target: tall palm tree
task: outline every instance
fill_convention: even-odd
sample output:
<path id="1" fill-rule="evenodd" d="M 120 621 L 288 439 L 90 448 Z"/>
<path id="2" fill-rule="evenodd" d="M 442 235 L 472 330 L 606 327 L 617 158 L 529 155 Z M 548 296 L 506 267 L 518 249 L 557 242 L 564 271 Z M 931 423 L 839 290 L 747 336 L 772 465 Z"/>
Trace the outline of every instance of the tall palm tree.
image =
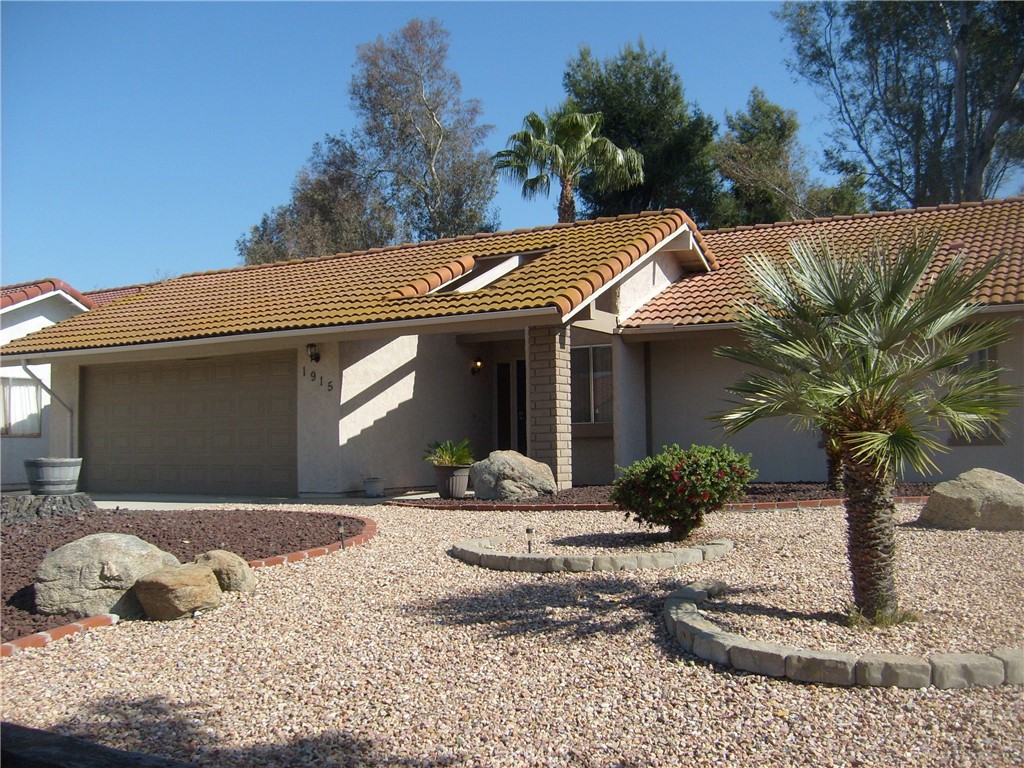
<path id="1" fill-rule="evenodd" d="M 978 270 L 970 270 L 962 253 L 941 266 L 936 264 L 938 235 L 925 242 L 915 235 L 894 252 L 881 245 L 863 252 L 837 248 L 822 238 L 790 243 L 791 259 L 779 263 L 759 254 L 746 260 L 756 298 L 739 309 L 743 346 L 717 348 L 716 355 L 748 365 L 750 370 L 729 391 L 739 399 L 718 417 L 728 432 L 735 432 L 765 417 L 788 416 L 800 427 L 823 430 L 835 438 L 843 465 L 843 488 L 854 603 L 861 616 L 876 624 L 899 614 L 895 577 L 894 482 L 908 465 L 923 474 L 937 468 L 932 455 L 946 448 L 937 441 L 936 431 L 947 426 L 955 435 L 969 439 L 986 433 L 1019 397 L 1019 389 L 998 384 L 998 367 L 967 367 L 969 355 L 1007 340 L 1006 322 L 972 320 L 977 308 L 971 297 L 999 260 L 994 258 Z"/>
<path id="2" fill-rule="evenodd" d="M 532 111 L 524 120 L 524 129 L 510 136 L 506 149 L 494 154 L 495 169 L 502 175 L 521 185 L 523 196 L 528 199 L 549 194 L 553 176 L 560 181 L 558 211 L 559 222 L 575 222 L 575 189 L 581 174 L 592 173 L 601 190 L 615 190 L 624 189 L 643 182 L 643 157 L 634 150 L 619 148 L 609 140 L 599 135 L 602 121 L 601 113 L 579 113 L 563 108 L 544 119 Z"/>

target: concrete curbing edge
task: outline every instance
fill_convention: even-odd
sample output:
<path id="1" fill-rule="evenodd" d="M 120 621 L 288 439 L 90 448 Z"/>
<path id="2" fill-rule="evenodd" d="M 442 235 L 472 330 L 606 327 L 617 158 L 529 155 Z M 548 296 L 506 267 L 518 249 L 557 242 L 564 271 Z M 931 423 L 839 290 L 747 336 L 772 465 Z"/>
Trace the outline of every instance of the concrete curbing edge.
<path id="1" fill-rule="evenodd" d="M 927 658 L 910 655 L 866 653 L 862 655 L 808 650 L 751 640 L 722 630 L 697 609 L 697 605 L 725 591 L 728 587 L 722 582 L 699 581 L 690 583 L 669 595 L 664 602 L 663 615 L 668 632 L 686 652 L 705 660 L 741 671 L 806 683 L 841 686 L 919 688 L 931 686 L 942 689 L 1024 684 L 1024 648 L 999 648 L 988 654 L 962 653 L 936 653 Z"/>
<path id="2" fill-rule="evenodd" d="M 96 616 L 87 617 L 71 623 L 28 635 L 0 644 L 0 658 L 6 658 L 29 648 L 42 648 L 59 639 L 98 627 L 108 627 L 117 624 L 120 618 L 115 614 L 101 614 Z M 377 534 L 377 524 L 373 519 L 349 515 L 345 516 L 363 522 L 364 528 L 358 535 L 324 546 L 263 559 L 247 561 L 249 566 L 255 569 L 300 561 L 326 555 L 344 548 L 362 545 L 371 540 Z"/>
<path id="3" fill-rule="evenodd" d="M 733 549 L 734 545 L 730 539 L 715 539 L 704 545 L 645 553 L 585 556 L 577 555 L 547 555 L 519 552 L 497 552 L 494 547 L 508 542 L 506 535 L 463 540 L 454 544 L 449 552 L 451 556 L 468 564 L 496 570 L 543 573 L 641 570 L 667 568 L 682 564 L 718 559 Z"/>

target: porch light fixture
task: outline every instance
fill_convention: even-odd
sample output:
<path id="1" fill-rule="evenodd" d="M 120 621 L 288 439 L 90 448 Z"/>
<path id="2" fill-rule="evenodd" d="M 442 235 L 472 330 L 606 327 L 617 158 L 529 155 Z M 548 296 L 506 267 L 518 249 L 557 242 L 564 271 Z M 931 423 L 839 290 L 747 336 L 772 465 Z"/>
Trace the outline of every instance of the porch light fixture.
<path id="1" fill-rule="evenodd" d="M 320 361 L 320 354 L 317 346 L 314 342 L 306 345 L 306 351 L 310 361 L 315 363 Z"/>
<path id="2" fill-rule="evenodd" d="M 478 356 L 473 360 L 471 368 L 471 375 L 477 375 L 483 367 L 483 363 L 482 359 Z"/>

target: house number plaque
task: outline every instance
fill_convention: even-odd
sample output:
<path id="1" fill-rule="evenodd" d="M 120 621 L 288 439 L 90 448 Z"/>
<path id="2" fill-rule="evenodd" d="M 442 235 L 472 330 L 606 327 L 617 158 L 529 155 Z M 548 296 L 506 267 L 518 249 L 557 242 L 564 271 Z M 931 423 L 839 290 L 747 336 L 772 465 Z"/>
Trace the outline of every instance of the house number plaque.
<path id="1" fill-rule="evenodd" d="M 302 377 L 315 385 L 319 385 L 321 387 L 326 387 L 327 391 L 333 391 L 334 388 L 334 384 L 333 380 L 325 380 L 322 374 L 319 374 L 315 368 L 311 368 L 307 369 L 307 365 L 302 367 Z"/>

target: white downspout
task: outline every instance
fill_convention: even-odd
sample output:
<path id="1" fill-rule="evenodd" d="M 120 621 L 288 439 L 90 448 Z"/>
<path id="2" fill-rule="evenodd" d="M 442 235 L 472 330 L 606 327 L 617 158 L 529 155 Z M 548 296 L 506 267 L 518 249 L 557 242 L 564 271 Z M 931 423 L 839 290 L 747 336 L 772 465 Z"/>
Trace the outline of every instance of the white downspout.
<path id="1" fill-rule="evenodd" d="M 74 410 L 58 396 L 33 372 L 29 368 L 26 362 L 22 361 L 21 366 L 22 370 L 32 379 L 55 401 L 65 408 L 68 414 L 69 426 L 68 432 L 69 440 L 68 450 L 67 454 L 68 458 L 73 458 L 75 440 L 74 429 Z"/>

